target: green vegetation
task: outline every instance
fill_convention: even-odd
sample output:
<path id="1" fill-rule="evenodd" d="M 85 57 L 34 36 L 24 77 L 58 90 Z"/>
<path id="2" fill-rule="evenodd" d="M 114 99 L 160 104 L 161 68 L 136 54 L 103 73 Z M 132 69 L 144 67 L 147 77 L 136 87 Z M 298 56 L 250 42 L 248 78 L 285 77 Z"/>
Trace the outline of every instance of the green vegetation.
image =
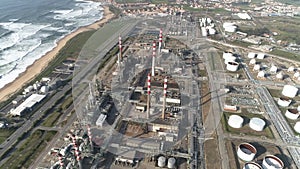
<path id="1" fill-rule="evenodd" d="M 300 5 L 300 1 L 298 0 L 276 0 L 279 2 L 287 4 L 296 5 Z"/>
<path id="2" fill-rule="evenodd" d="M 234 40 L 236 41 L 230 42 L 231 44 L 243 47 L 247 47 L 253 44 L 250 43 L 237 40 Z"/>
<path id="3" fill-rule="evenodd" d="M 15 132 L 16 129 L 15 128 L 11 128 L 7 129 L 6 128 L 2 128 L 1 130 L 0 128 L 0 144 L 1 144 L 14 132 Z"/>
<path id="4" fill-rule="evenodd" d="M 268 34 L 271 32 L 268 30 L 269 29 L 265 27 L 261 28 L 256 28 L 254 29 L 247 27 L 248 28 L 244 27 L 239 27 L 238 30 L 239 31 L 247 33 L 250 37 L 250 35 L 262 36 L 264 34 Z"/>
<path id="5" fill-rule="evenodd" d="M 61 106 L 61 109 L 64 111 L 65 110 L 72 105 L 73 101 L 73 100 L 72 96 L 67 97 L 69 98 L 64 99 L 64 101 Z"/>
<path id="6" fill-rule="evenodd" d="M 235 113 L 224 112 L 221 120 L 223 125 L 224 130 L 230 133 L 238 135 L 243 134 L 251 136 L 264 137 L 266 137 L 272 139 L 274 138 L 273 132 L 271 131 L 270 127 L 266 126 L 264 130 L 260 132 L 252 130 L 249 126 L 248 124 L 244 124 L 242 128 L 237 129 L 233 128 L 228 125 L 228 120 L 230 115 L 235 114 Z M 253 114 L 249 113 L 245 114 L 246 113 L 240 113 L 242 114 L 237 114 L 243 117 L 244 121 L 249 121 L 252 117 L 256 117 L 264 119 L 266 122 L 267 120 L 262 117 L 264 116 L 257 114 Z"/>
<path id="7" fill-rule="evenodd" d="M 29 168 L 29 167 L 35 159 L 47 145 L 48 142 L 55 136 L 56 132 L 57 131 L 50 131 L 36 130 L 35 132 L 30 135 L 26 141 L 22 144 L 20 148 L 15 150 L 11 155 L 7 162 L 2 165 L 1 168 L 8 168 L 12 169 L 23 168 Z"/>
<path id="8" fill-rule="evenodd" d="M 281 91 L 280 90 L 270 89 L 268 87 L 268 90 L 272 97 L 277 97 L 277 98 L 281 97 Z"/>
<path id="9" fill-rule="evenodd" d="M 298 54 L 293 53 L 285 51 L 278 49 L 274 49 L 274 50 L 269 53 L 271 54 L 278 55 L 278 56 L 289 59 L 297 61 L 300 61 L 300 55 Z"/>
<path id="10" fill-rule="evenodd" d="M 50 114 L 47 118 L 41 125 L 47 127 L 53 127 L 59 118 L 62 114 L 63 113 L 58 112 L 54 112 Z"/>

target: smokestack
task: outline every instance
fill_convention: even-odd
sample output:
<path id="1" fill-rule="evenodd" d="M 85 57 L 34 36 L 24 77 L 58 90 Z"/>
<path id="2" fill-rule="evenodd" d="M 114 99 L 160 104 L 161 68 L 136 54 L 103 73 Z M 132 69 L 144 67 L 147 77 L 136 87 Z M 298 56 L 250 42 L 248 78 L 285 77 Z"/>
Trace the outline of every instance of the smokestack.
<path id="1" fill-rule="evenodd" d="M 88 134 L 89 140 L 91 148 L 91 152 L 93 152 L 94 148 L 93 149 L 92 135 L 90 128 L 89 124 L 88 126 L 87 124 Z"/>
<path id="2" fill-rule="evenodd" d="M 162 44 L 162 29 L 160 29 L 159 40 L 159 52 L 161 52 Z"/>
<path id="3" fill-rule="evenodd" d="M 147 82 L 147 93 L 148 91 L 147 95 L 148 93 L 147 98 L 147 119 L 149 119 L 150 115 L 150 101 L 151 87 L 151 75 L 149 72 Z"/>
<path id="4" fill-rule="evenodd" d="M 59 153 L 58 155 L 60 168 L 63 168 L 64 167 L 63 158 L 62 154 Z"/>
<path id="5" fill-rule="evenodd" d="M 78 163 L 78 168 L 81 169 L 82 169 L 81 159 L 77 144 L 74 145 L 75 151 L 75 156 Z"/>
<path id="6" fill-rule="evenodd" d="M 157 42 L 153 41 L 153 45 L 152 58 L 152 74 L 150 75 L 155 76 L 155 63 L 156 49 L 156 43 Z"/>
<path id="7" fill-rule="evenodd" d="M 164 93 L 163 100 L 163 106 L 162 115 L 162 119 L 165 119 L 165 115 L 166 103 L 167 87 L 167 77 L 165 77 L 164 82 L 164 88 L 163 95 Z"/>
<path id="8" fill-rule="evenodd" d="M 122 59 L 122 39 L 120 35 L 119 36 L 119 52 L 118 61 L 119 65 Z"/>

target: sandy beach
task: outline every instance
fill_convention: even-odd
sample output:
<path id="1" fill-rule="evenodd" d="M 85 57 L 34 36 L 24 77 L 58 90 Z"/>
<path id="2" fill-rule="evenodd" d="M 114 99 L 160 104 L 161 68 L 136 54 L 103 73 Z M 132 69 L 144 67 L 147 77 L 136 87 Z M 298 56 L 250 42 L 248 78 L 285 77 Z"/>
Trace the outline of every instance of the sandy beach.
<path id="1" fill-rule="evenodd" d="M 56 57 L 58 53 L 65 45 L 68 41 L 80 33 L 91 30 L 92 29 L 99 29 L 101 26 L 103 24 L 110 20 L 114 15 L 110 10 L 109 12 L 109 8 L 108 6 L 104 6 L 104 11 L 103 18 L 100 20 L 88 26 L 80 28 L 62 39 L 57 43 L 57 46 L 50 51 L 45 55 L 39 59 L 35 61 L 32 65 L 27 68 L 26 71 L 19 75 L 19 77 L 12 82 L 8 84 L 1 89 L 0 90 L 0 101 L 3 101 L 7 99 L 22 88 L 25 85 L 37 76 L 42 70 L 46 68 L 50 61 Z"/>

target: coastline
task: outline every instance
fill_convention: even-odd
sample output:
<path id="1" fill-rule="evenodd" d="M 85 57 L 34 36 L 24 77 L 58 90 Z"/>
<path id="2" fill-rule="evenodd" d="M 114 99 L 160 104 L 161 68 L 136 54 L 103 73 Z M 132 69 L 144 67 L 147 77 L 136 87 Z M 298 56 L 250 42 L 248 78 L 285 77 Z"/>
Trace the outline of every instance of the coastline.
<path id="1" fill-rule="evenodd" d="M 32 80 L 41 72 L 45 69 L 52 60 L 56 57 L 59 52 L 66 44 L 66 43 L 74 37 L 83 32 L 91 30 L 96 30 L 100 28 L 102 24 L 106 23 L 114 17 L 114 14 L 110 11 L 108 6 L 102 6 L 103 8 L 103 17 L 99 20 L 94 23 L 84 27 L 82 27 L 71 33 L 66 36 L 57 42 L 57 45 L 50 51 L 45 54 L 45 55 L 38 59 L 31 65 L 27 67 L 25 72 L 21 73 L 13 82 L 7 84 L 2 88 L 0 90 L 0 102 L 4 101 L 6 100 L 23 87 Z"/>

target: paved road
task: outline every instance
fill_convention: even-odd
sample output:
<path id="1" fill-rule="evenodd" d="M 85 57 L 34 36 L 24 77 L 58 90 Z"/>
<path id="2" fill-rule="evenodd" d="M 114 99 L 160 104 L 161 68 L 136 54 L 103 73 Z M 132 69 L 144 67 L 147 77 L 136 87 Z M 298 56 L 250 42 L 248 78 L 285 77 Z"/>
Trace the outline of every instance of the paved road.
<path id="1" fill-rule="evenodd" d="M 66 92 L 71 88 L 71 84 L 69 83 L 66 85 L 59 91 L 53 96 L 36 111 L 29 120 L 28 120 L 19 128 L 3 143 L 0 146 L 1 150 L 0 151 L 0 156 L 3 156 L 5 152 L 9 150 L 12 145 L 16 143 L 17 139 L 24 133 L 28 131 L 33 128 L 34 123 L 40 119 L 41 119 L 44 114 L 43 112 L 44 112 L 55 104 L 55 102 L 65 95 Z M 7 157 L 0 161 L 0 166 L 4 164 L 8 159 L 8 157 Z"/>

